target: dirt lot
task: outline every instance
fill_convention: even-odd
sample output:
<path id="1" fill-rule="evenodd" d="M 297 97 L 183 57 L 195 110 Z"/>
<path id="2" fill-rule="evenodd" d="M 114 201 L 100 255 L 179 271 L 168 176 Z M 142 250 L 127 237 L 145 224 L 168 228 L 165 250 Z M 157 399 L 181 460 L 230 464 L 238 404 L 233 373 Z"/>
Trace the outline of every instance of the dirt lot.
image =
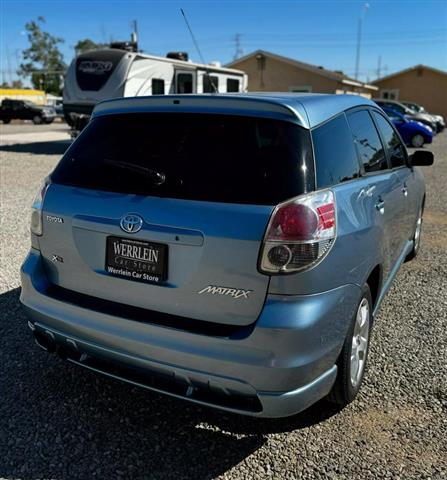
<path id="1" fill-rule="evenodd" d="M 66 147 L 58 125 L 43 127 L 50 136 L 41 135 L 37 140 L 22 133 L 35 134 L 36 127 L 25 131 L 13 125 L 1 128 L 0 197 L 0 479 L 88 479 L 92 478 L 203 479 L 221 478 L 356 479 L 447 479 L 447 132 L 437 136 L 431 148 L 436 154 L 436 166 L 424 170 L 427 181 L 427 200 L 421 254 L 416 260 L 404 265 L 384 303 L 375 327 L 367 379 L 358 400 L 341 412 L 335 411 L 322 402 L 298 416 L 280 421 L 260 421 L 202 408 L 142 390 L 86 372 L 47 354 L 35 346 L 19 304 L 19 268 L 29 246 L 29 206 L 40 182 L 53 167 Z"/>

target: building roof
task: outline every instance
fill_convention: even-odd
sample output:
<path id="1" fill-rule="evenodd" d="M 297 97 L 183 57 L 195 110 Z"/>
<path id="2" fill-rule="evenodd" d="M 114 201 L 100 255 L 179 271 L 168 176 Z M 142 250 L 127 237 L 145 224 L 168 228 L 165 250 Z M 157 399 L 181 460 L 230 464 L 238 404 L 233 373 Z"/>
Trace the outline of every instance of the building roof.
<path id="1" fill-rule="evenodd" d="M 286 63 L 300 69 L 308 71 L 340 82 L 345 84 L 364 88 L 374 90 L 378 89 L 375 86 L 356 80 L 340 72 L 328 70 L 320 66 L 317 66 L 286 57 L 267 51 L 259 49 L 227 64 L 226 67 L 233 68 L 233 66 L 250 58 L 255 57 L 258 55 L 263 55 L 274 59 L 281 62 Z"/>
<path id="2" fill-rule="evenodd" d="M 420 69 L 424 69 L 432 71 L 436 73 L 441 74 L 447 76 L 447 72 L 442 70 L 437 69 L 432 67 L 421 64 L 419 64 L 412 67 L 407 68 L 386 76 L 378 79 L 373 82 L 375 84 L 380 84 L 380 82 L 408 73 L 412 71 Z"/>
<path id="3" fill-rule="evenodd" d="M 282 93 L 283 92 L 255 93 L 234 94 L 166 95 L 120 98 L 99 102 L 93 112 L 93 117 L 118 113 L 151 112 L 211 113 L 217 113 L 231 115 L 251 115 L 290 121 L 298 124 L 305 128 L 312 128 L 318 125 L 341 112 L 349 108 L 362 105 L 377 106 L 374 102 L 358 95 L 312 94 Z"/>

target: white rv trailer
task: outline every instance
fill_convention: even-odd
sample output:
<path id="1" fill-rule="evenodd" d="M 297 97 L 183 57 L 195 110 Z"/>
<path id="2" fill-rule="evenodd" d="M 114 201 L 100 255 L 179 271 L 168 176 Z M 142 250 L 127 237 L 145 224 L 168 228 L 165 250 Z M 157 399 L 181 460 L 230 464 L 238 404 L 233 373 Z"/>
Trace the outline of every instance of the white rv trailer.
<path id="1" fill-rule="evenodd" d="M 216 64 L 205 65 L 188 61 L 186 53 L 168 54 L 171 58 L 160 57 L 119 49 L 110 48 L 101 50 L 95 50 L 81 54 L 74 59 L 68 69 L 65 79 L 63 98 L 65 119 L 74 130 L 80 130 L 86 124 L 95 105 L 100 101 L 111 98 L 183 93 L 209 93 L 244 92 L 247 86 L 247 76 L 243 71 L 221 67 Z"/>

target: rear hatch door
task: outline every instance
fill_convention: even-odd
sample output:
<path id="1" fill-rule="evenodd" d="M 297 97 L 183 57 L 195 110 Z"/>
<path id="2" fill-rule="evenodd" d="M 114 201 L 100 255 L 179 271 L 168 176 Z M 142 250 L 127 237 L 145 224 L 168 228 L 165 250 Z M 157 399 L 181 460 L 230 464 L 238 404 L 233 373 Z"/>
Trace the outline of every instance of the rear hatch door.
<path id="1" fill-rule="evenodd" d="M 58 286 L 104 299 L 176 315 L 225 324 L 248 325 L 257 319 L 265 300 L 270 277 L 259 272 L 257 266 L 264 233 L 274 205 L 283 200 L 303 193 L 308 181 L 302 168 L 303 152 L 308 146 L 308 132 L 290 122 L 239 116 L 200 114 L 141 114 L 108 115 L 94 119 L 68 151 L 51 176 L 51 184 L 45 197 L 43 218 L 44 230 L 40 245 L 50 281 Z"/>

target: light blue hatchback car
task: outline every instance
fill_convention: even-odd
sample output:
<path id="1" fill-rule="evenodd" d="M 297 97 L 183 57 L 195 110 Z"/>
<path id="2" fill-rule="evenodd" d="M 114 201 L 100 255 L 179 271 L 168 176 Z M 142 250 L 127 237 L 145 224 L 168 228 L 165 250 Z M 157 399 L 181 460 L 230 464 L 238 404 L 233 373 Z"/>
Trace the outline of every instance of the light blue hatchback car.
<path id="1" fill-rule="evenodd" d="M 80 366 L 160 392 L 229 411 L 263 417 L 280 417 L 295 414 L 326 396 L 343 406 L 355 398 L 364 376 L 373 319 L 403 260 L 414 258 L 419 248 L 425 196 L 424 180 L 417 165 L 432 165 L 433 157 L 429 151 L 417 151 L 410 157 L 391 123 L 378 105 L 360 96 L 265 94 L 159 96 L 106 101 L 96 106 L 92 119 L 42 186 L 33 204 L 31 228 L 32 247 L 22 267 L 22 301 L 38 345 Z"/>

